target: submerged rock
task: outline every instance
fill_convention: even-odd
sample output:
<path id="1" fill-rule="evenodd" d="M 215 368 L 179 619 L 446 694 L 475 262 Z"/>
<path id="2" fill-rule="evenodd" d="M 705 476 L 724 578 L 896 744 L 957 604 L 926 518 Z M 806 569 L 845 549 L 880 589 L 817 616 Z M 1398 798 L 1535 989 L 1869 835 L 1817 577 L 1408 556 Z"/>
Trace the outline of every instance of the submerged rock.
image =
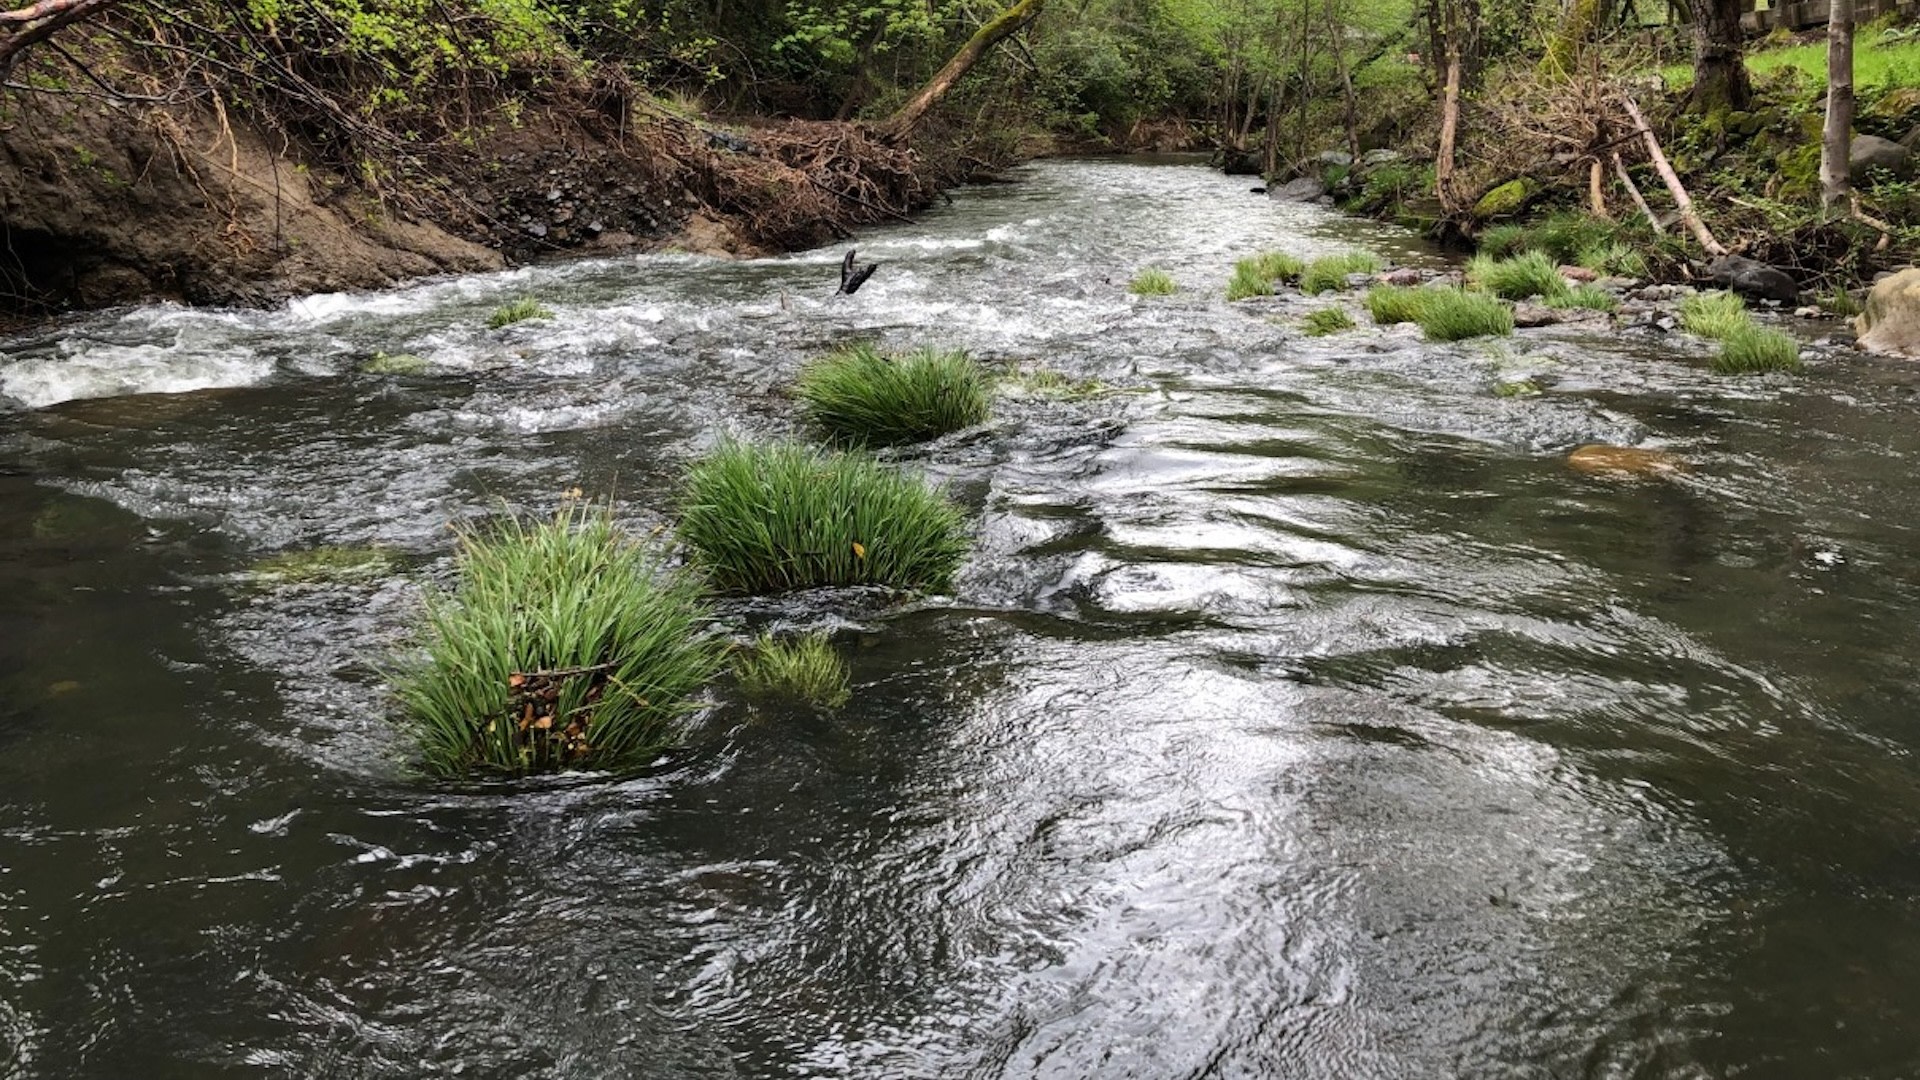
<path id="1" fill-rule="evenodd" d="M 1609 478 L 1666 477 L 1686 472 L 1687 468 L 1682 460 L 1664 451 L 1602 444 L 1590 444 L 1574 449 L 1566 459 L 1569 466 L 1584 474 Z"/>
<path id="2" fill-rule="evenodd" d="M 1862 314 L 1857 319 L 1858 347 L 1871 352 L 1920 359 L 1920 269 L 1909 268 L 1880 279 L 1868 293 Z"/>

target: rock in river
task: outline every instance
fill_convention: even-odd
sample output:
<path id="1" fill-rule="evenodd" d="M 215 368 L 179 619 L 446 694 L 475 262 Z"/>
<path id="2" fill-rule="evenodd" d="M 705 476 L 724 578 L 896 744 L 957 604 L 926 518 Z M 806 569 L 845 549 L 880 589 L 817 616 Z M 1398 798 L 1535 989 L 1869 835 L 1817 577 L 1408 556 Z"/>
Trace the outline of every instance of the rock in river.
<path id="1" fill-rule="evenodd" d="M 1685 463 L 1673 455 L 1659 450 L 1598 444 L 1589 444 L 1576 449 L 1567 456 L 1567 464 L 1577 471 L 1588 475 L 1611 478 L 1668 477 L 1687 471 Z"/>
<path id="2" fill-rule="evenodd" d="M 1909 268 L 1879 279 L 1868 294 L 1863 311 L 1855 324 L 1859 334 L 1858 346 L 1867 351 L 1920 359 L 1920 269 Z"/>

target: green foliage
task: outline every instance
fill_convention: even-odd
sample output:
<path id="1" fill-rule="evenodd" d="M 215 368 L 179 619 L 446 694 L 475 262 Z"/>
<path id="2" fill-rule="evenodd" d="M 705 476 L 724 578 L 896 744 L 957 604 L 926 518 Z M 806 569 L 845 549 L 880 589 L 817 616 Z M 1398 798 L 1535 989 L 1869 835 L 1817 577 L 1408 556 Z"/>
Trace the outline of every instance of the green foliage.
<path id="1" fill-rule="evenodd" d="M 1711 361 L 1712 370 L 1724 374 L 1738 374 L 1800 370 L 1801 364 L 1798 346 L 1792 337 L 1779 331 L 1754 325 L 1749 321 L 1746 325 L 1733 328 L 1721 338 L 1721 350 Z"/>
<path id="2" fill-rule="evenodd" d="M 1849 291 L 1841 287 L 1836 287 L 1820 300 L 1820 306 L 1830 314 L 1849 318 L 1861 314 L 1863 310 L 1862 306 Z"/>
<path id="3" fill-rule="evenodd" d="M 536 319 L 549 319 L 553 317 L 553 312 L 544 307 L 535 299 L 528 297 L 513 301 L 494 310 L 487 319 L 487 326 L 491 329 L 499 329 L 519 322 Z"/>
<path id="4" fill-rule="evenodd" d="M 1145 268 L 1133 277 L 1129 285 L 1130 292 L 1143 296 L 1158 296 L 1171 295 L 1177 291 L 1177 284 L 1169 273 L 1157 268 Z"/>
<path id="5" fill-rule="evenodd" d="M 1494 386 L 1494 392 L 1497 397 L 1506 398 L 1522 398 L 1538 396 L 1542 393 L 1541 386 L 1529 379 L 1517 379 L 1517 380 L 1497 382 Z"/>
<path id="6" fill-rule="evenodd" d="M 1227 298 L 1230 302 L 1257 296 L 1272 296 L 1274 276 L 1263 271 L 1255 259 L 1243 259 L 1236 263 L 1227 288 Z"/>
<path id="7" fill-rule="evenodd" d="M 1352 274 L 1373 274 L 1382 270 L 1382 264 L 1378 257 L 1369 252 L 1350 251 L 1314 259 L 1300 275 L 1300 288 L 1308 295 L 1317 295 L 1323 292 L 1348 289 L 1348 276 Z"/>
<path id="8" fill-rule="evenodd" d="M 1853 80 L 1856 90 L 1879 90 L 1920 86 L 1920 40 L 1893 27 L 1862 27 L 1855 32 L 1853 60 Z M 1776 43 L 1771 47 L 1748 52 L 1744 61 L 1750 73 L 1757 76 L 1775 76 L 1792 73 L 1809 85 L 1824 85 L 1826 77 L 1826 48 L 1824 41 L 1802 44 Z M 1682 64 L 1660 69 L 1669 87 L 1680 91 L 1691 85 L 1693 73 L 1691 66 Z"/>
<path id="9" fill-rule="evenodd" d="M 989 382 L 981 366 L 963 351 L 943 351 L 929 348 L 898 356 L 883 353 L 867 342 L 847 346 L 809 363 L 801 372 L 797 392 L 809 418 L 836 440 L 849 445 L 898 445 L 924 441 L 986 421 L 990 406 Z"/>
<path id="10" fill-rule="evenodd" d="M 259 561 L 252 566 L 251 575 L 256 581 L 268 584 L 317 584 L 369 579 L 387 576 L 398 570 L 399 558 L 387 548 L 327 545 L 310 549 L 282 552 Z"/>
<path id="11" fill-rule="evenodd" d="M 1612 313 L 1620 307 L 1617 298 L 1607 290 L 1590 284 L 1576 286 L 1548 296 L 1545 301 L 1547 307 L 1565 309 L 1584 309 Z"/>
<path id="12" fill-rule="evenodd" d="M 1474 285 L 1504 299 L 1519 300 L 1535 296 L 1553 297 L 1567 291 L 1567 285 L 1550 256 L 1538 251 L 1529 251 L 1512 259 L 1498 260 L 1482 255 L 1473 256 L 1467 267 L 1467 277 Z"/>
<path id="13" fill-rule="evenodd" d="M 416 646 L 392 665 L 390 680 L 426 769 L 442 776 L 460 776 L 477 771 L 514 775 L 571 768 L 623 769 L 643 764 L 672 740 L 677 721 L 694 708 L 693 697 L 722 664 L 723 648 L 705 627 L 710 617 L 696 579 L 663 569 L 658 554 L 618 531 L 607 514 L 569 506 L 547 522 L 509 521 L 489 531 L 462 531 L 457 562 L 459 581 L 453 593 L 430 595 Z"/>
<path id="14" fill-rule="evenodd" d="M 1533 238 L 1525 226 L 1510 222 L 1492 226 L 1481 233 L 1478 240 L 1478 253 L 1495 259 L 1510 258 L 1534 247 Z"/>
<path id="15" fill-rule="evenodd" d="M 1707 291 L 1688 296 L 1682 301 L 1679 311 L 1681 325 L 1688 332 L 1710 340 L 1722 340 L 1734 332 L 1753 325 L 1742 299 L 1736 294 L 1725 291 Z"/>
<path id="16" fill-rule="evenodd" d="M 1448 287 L 1428 288 L 1415 316 L 1427 339 L 1433 341 L 1453 341 L 1482 336 L 1504 336 L 1512 333 L 1513 327 L 1512 311 L 1508 305 L 1485 293 Z"/>
<path id="17" fill-rule="evenodd" d="M 1406 322 L 1417 322 L 1424 302 L 1434 290 L 1426 287 L 1375 286 L 1366 294 L 1365 304 L 1376 324 L 1383 326 Z"/>
<path id="18" fill-rule="evenodd" d="M 1635 248 L 1618 240 L 1610 240 L 1604 242 L 1591 244 L 1581 249 L 1573 260 L 1574 264 L 1599 273 L 1634 278 L 1645 278 L 1650 271 L 1645 256 Z"/>
<path id="19" fill-rule="evenodd" d="M 761 444 L 729 442 L 691 466 L 681 494 L 681 531 L 694 559 L 717 588 L 736 593 L 771 593 L 822 586 L 877 585 L 916 591 L 945 590 L 968 549 L 961 512 L 918 478 L 896 472 L 861 454 L 825 452 L 791 443 Z"/>
<path id="20" fill-rule="evenodd" d="M 1354 328 L 1356 324 L 1352 318 L 1345 310 L 1338 308 L 1327 308 L 1311 312 L 1301 319 L 1301 325 L 1307 335 L 1316 337 L 1325 336 Z"/>
<path id="21" fill-rule="evenodd" d="M 817 633 L 783 641 L 763 634 L 750 649 L 737 654 L 734 667 L 737 680 L 744 692 L 757 697 L 792 697 L 823 708 L 834 709 L 843 706 L 851 697 L 850 673 L 846 662 L 833 647 L 826 635 Z"/>
<path id="22" fill-rule="evenodd" d="M 998 387 L 1012 395 L 1061 400 L 1082 400 L 1095 397 L 1111 392 L 1109 387 L 1096 378 L 1076 379 L 1054 369 L 1042 366 L 1009 372 L 998 380 Z"/>

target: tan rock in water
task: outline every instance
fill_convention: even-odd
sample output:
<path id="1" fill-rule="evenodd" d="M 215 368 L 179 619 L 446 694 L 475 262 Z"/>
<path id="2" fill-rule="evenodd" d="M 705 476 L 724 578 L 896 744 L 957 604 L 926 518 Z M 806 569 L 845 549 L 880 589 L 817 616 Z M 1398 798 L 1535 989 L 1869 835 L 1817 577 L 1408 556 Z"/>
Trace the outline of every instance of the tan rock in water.
<path id="1" fill-rule="evenodd" d="M 1650 476 L 1665 477 L 1688 471 L 1684 461 L 1663 451 L 1601 444 L 1590 444 L 1576 449 L 1568 455 L 1567 463 L 1577 471 L 1589 475 L 1613 478 Z"/>
<path id="2" fill-rule="evenodd" d="M 1871 289 L 1856 324 L 1859 335 L 1858 346 L 1866 351 L 1920 359 L 1920 268 L 1908 268 L 1881 279 Z"/>

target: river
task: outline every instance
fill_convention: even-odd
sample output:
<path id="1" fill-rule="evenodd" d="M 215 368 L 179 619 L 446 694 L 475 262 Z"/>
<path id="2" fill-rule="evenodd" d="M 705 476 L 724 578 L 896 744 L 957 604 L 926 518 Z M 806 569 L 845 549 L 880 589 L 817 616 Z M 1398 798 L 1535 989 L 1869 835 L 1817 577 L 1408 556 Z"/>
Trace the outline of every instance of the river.
<path id="1" fill-rule="evenodd" d="M 1269 247 L 1310 255 L 1359 245 L 1414 264 L 1437 259 L 1400 231 L 1268 200 L 1191 163 L 1050 161 L 857 244 L 883 267 L 854 298 L 832 298 L 842 248 L 740 263 L 673 254 L 548 266 L 238 312 L 156 306 L 92 316 L 0 344 L 0 1077 L 1899 1077 L 1920 1072 L 1920 482 L 1920 374 L 1845 351 L 1815 350 L 1803 376 L 1714 377 L 1703 345 L 1647 332 L 1562 328 L 1436 347 L 1409 326 L 1305 338 L 1292 322 L 1306 301 L 1221 299 L 1233 259 Z M 451 785 L 409 773 L 374 669 L 450 562 L 450 523 L 585 490 L 639 530 L 663 526 L 679 469 L 722 435 L 797 431 L 786 387 L 803 358 L 856 336 L 968 347 L 984 360 L 1099 381 L 1100 394 L 1007 394 L 991 424 L 910 455 L 968 509 L 978 541 L 953 595 L 894 606 L 829 594 L 725 605 L 729 629 L 825 627 L 854 666 L 855 699 L 836 713 L 743 702 L 723 684 L 680 748 L 642 776 Z M 322 545 L 380 545 L 398 561 L 369 580 L 272 587 L 248 571 L 265 556 Z M 1689 466 L 1667 479 L 1603 480 L 1568 468 L 1567 451 L 1593 441 L 1664 448 Z M 488 331 L 486 313 L 517 296 L 538 296 L 555 317 Z M 1127 278 L 1152 263 L 1185 287 L 1164 300 L 1129 296 Z M 423 374 L 362 373 L 376 351 L 424 357 Z M 1494 388 L 1525 377 L 1545 392 L 1509 398 Z"/>

